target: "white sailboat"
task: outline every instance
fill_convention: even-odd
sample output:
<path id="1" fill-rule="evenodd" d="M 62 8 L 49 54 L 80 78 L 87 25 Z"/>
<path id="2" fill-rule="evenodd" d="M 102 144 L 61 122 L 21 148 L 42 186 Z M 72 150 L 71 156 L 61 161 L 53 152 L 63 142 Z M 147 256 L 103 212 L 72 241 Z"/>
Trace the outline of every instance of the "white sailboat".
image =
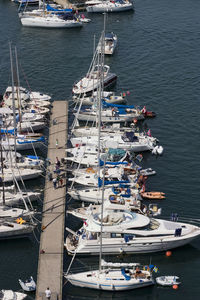
<path id="1" fill-rule="evenodd" d="M 108 0 L 104 1 L 101 1 L 101 3 L 93 4 L 95 5 L 90 5 L 86 7 L 87 12 L 94 13 L 101 13 L 105 12 L 107 13 L 118 12 L 122 12 L 130 10 L 133 10 L 133 3 L 128 1 L 128 0 L 118 0 L 110 1 L 112 0 Z"/>

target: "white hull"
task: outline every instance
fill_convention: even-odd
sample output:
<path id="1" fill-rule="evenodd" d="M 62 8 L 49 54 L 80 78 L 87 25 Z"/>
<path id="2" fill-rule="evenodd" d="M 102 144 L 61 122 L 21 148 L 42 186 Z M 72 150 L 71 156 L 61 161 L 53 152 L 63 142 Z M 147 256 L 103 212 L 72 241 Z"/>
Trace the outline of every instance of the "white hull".
<path id="1" fill-rule="evenodd" d="M 140 278 L 131 277 L 130 280 L 126 280 L 122 273 L 121 269 L 110 269 L 106 270 L 102 270 L 100 274 L 98 270 L 78 273 L 76 274 L 70 274 L 64 277 L 68 279 L 70 283 L 76 286 L 95 289 L 99 290 L 112 291 L 122 291 L 134 289 L 148 286 L 154 284 L 154 280 L 152 278 L 149 273 L 144 275 L 146 275 L 146 277 L 142 279 Z"/>
<path id="2" fill-rule="evenodd" d="M 11 290 L 0 290 L 0 294 L 1 293 L 3 294 L 3 298 L 2 296 L 1 300 L 22 300 L 27 297 L 27 295 L 23 293 L 17 292 L 15 292 Z"/>
<path id="3" fill-rule="evenodd" d="M 22 180 L 26 180 L 33 179 L 38 177 L 42 174 L 42 170 L 24 169 L 20 169 L 20 170 L 12 168 L 14 169 L 10 170 L 12 169 L 4 169 L 4 182 L 11 182 L 15 179 L 14 178 L 18 181 Z M 0 176 L 2 176 L 2 173 L 0 173 Z"/>
<path id="4" fill-rule="evenodd" d="M 100 76 L 98 68 L 98 65 L 96 65 L 92 71 L 83 78 L 77 83 L 73 86 L 72 92 L 77 95 L 91 93 L 95 91 L 96 91 L 100 84 L 100 80 L 99 76 Z M 109 66 L 105 65 L 104 68 L 104 80 L 103 85 L 104 83 L 104 88 L 107 88 L 115 83 L 117 79 L 117 75 L 109 72 L 110 68 Z"/>
<path id="5" fill-rule="evenodd" d="M 119 123 L 132 122 L 134 118 L 138 120 L 143 120 L 144 118 L 144 116 L 140 114 L 141 115 L 135 114 L 128 115 L 113 116 L 109 114 L 107 116 L 102 114 L 101 119 L 102 122 L 109 123 Z M 77 117 L 78 120 L 83 121 L 96 122 L 97 118 L 96 114 L 89 112 L 79 112 L 78 116 Z"/>
<path id="6" fill-rule="evenodd" d="M 82 22 L 78 22 L 73 20 L 70 20 L 66 21 L 59 18 L 53 18 L 49 16 L 48 17 L 38 16 L 25 16 L 24 18 L 22 15 L 20 19 L 23 26 L 34 27 L 54 28 L 69 28 L 80 27 L 82 26 Z"/>
<path id="7" fill-rule="evenodd" d="M 133 10 L 133 4 L 131 3 L 121 5 L 119 4 L 117 5 L 112 3 L 108 1 L 108 2 L 100 4 L 89 6 L 86 8 L 87 12 L 94 13 L 101 13 L 105 12 L 109 13 L 114 12 L 122 12 L 130 10 Z"/>
<path id="8" fill-rule="evenodd" d="M 5 199 L 6 205 L 21 204 L 23 204 L 23 198 L 26 202 L 26 200 L 35 201 L 37 201 L 41 195 L 41 193 L 35 192 L 25 192 L 19 193 L 21 192 L 14 194 L 15 193 L 5 192 Z M 0 196 L 0 205 L 4 204 L 3 203 L 3 196 L 1 191 Z"/>
<path id="9" fill-rule="evenodd" d="M 191 242 L 200 235 L 199 228 L 197 231 L 186 236 L 176 237 L 171 237 L 173 236 L 168 237 L 140 238 L 135 239 L 126 243 L 125 243 L 124 239 L 103 239 L 102 250 L 102 254 L 114 255 L 122 253 L 133 254 L 151 253 L 156 252 L 164 251 L 172 249 L 183 246 Z M 93 240 L 89 241 L 89 239 L 86 244 L 82 245 L 82 247 L 78 247 L 75 254 L 84 255 L 99 255 L 100 249 L 100 245 L 99 241 Z M 69 242 L 66 238 L 66 243 L 65 245 L 69 253 L 74 253 L 74 251 L 70 251 Z"/>
<path id="10" fill-rule="evenodd" d="M 24 237 L 32 233 L 34 227 L 30 225 L 23 225 L 15 223 L 5 221 L 0 224 L 0 239 L 6 239 L 19 238 Z"/>

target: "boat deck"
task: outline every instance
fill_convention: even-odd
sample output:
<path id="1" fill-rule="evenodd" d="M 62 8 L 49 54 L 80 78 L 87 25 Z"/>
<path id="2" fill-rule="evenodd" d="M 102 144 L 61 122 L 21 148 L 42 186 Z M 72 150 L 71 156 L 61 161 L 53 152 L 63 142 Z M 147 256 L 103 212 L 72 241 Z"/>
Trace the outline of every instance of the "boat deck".
<path id="1" fill-rule="evenodd" d="M 48 175 L 48 170 L 45 182 L 45 188 L 43 208 L 42 228 L 41 232 L 39 256 L 38 266 L 37 281 L 36 299 L 41 300 L 45 298 L 45 291 L 48 286 L 52 293 L 51 300 L 56 299 L 62 299 L 63 273 L 63 262 L 64 240 L 65 211 L 66 193 L 66 167 L 61 165 L 61 173 L 59 174 L 63 179 L 63 185 L 54 189 L 52 179 L 50 182 Z M 60 160 L 65 157 L 66 150 L 65 152 L 67 138 L 68 116 L 68 101 L 54 101 L 53 106 L 49 130 L 48 157 L 51 163 L 49 169 L 54 179 L 57 175 L 53 172 L 55 168 L 56 156 Z M 59 145 L 56 145 L 57 141 Z"/>

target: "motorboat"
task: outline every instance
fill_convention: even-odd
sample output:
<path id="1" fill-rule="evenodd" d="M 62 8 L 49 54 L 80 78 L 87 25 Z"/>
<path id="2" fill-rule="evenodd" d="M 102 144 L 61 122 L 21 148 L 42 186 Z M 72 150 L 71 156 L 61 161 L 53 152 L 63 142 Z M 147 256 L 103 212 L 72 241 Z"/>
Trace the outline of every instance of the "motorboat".
<path id="1" fill-rule="evenodd" d="M 103 226 L 102 231 L 102 253 L 104 254 L 115 255 L 121 253 L 133 254 L 140 253 L 148 253 L 164 251 L 185 245 L 197 238 L 200 234 L 200 227 L 190 224 L 178 222 L 174 222 L 161 219 L 149 218 L 146 216 L 142 216 L 149 220 L 148 225 L 144 226 L 141 226 L 140 222 L 135 222 L 135 228 L 130 227 L 123 230 L 112 230 L 112 226 Z M 99 225 L 90 219 L 79 229 L 77 233 L 69 234 L 66 239 L 65 247 L 70 255 L 75 253 L 81 255 L 98 255 L 100 250 L 99 240 L 101 236 L 101 229 Z"/>
<path id="2" fill-rule="evenodd" d="M 141 197 L 144 199 L 152 200 L 153 198 L 153 200 L 156 199 L 165 199 L 166 197 L 165 198 L 165 193 L 161 192 L 151 191 L 153 192 L 140 192 Z"/>
<path id="3" fill-rule="evenodd" d="M 111 263 L 103 261 L 101 270 L 95 270 L 84 272 L 64 274 L 64 277 L 73 285 L 81 287 L 85 287 L 99 290 L 112 291 L 124 291 L 149 286 L 154 284 L 154 280 L 151 271 L 145 270 L 139 264 L 135 263 Z"/>
<path id="4" fill-rule="evenodd" d="M 181 284 L 180 279 L 178 276 L 159 276 L 161 277 L 156 277 L 156 283 L 163 286 L 170 286 L 177 285 Z"/>
<path id="5" fill-rule="evenodd" d="M 65 14 L 61 15 L 52 13 L 48 14 L 45 14 L 41 13 L 43 14 L 31 16 L 33 15 L 20 14 L 19 16 L 23 26 L 34 27 L 54 28 L 69 28 L 82 27 L 82 22 L 77 19 L 71 14 Z"/>
<path id="6" fill-rule="evenodd" d="M 20 278 L 19 281 L 19 283 L 23 290 L 26 291 L 31 292 L 36 290 L 36 284 L 32 276 L 30 278 L 24 281 L 23 282 Z"/>
<path id="7" fill-rule="evenodd" d="M 105 0 L 107 1 L 101 1 L 101 3 L 98 3 L 94 5 L 90 5 L 86 7 L 87 12 L 94 13 L 101 13 L 105 12 L 107 13 L 118 12 L 122 12 L 130 10 L 133 10 L 133 3 L 128 1 L 120 0 L 113 0 L 115 1 L 109 0 Z"/>
<path id="8" fill-rule="evenodd" d="M 105 36 L 105 45 L 104 54 L 107 55 L 111 55 L 113 54 L 117 44 L 117 35 L 112 32 L 110 33 L 106 33 Z M 101 48 L 98 50 L 101 51 Z"/>
<path id="9" fill-rule="evenodd" d="M 16 128 L 19 133 L 31 132 L 35 132 L 40 131 L 45 128 L 45 123 L 43 122 L 35 122 L 25 121 L 23 122 L 18 122 Z M 1 129 L 1 133 L 10 133 L 14 132 L 13 122 L 9 122 L 11 123 L 7 126 L 7 125 L 4 121 L 3 127 Z"/>
<path id="10" fill-rule="evenodd" d="M 79 82 L 75 83 L 72 90 L 73 94 L 87 94 L 91 93 L 96 90 L 99 87 L 100 83 L 100 77 L 104 76 L 103 77 L 103 80 L 104 88 L 107 88 L 115 83 L 117 79 L 117 75 L 113 73 L 110 73 L 110 68 L 108 65 L 104 65 L 102 72 L 100 71 L 100 67 L 99 65 L 95 65 L 91 70 L 91 71 L 87 73 L 85 77 L 82 78 Z"/>
<path id="11" fill-rule="evenodd" d="M 22 300 L 27 297 L 27 294 L 21 293 L 22 292 L 17 292 L 10 290 L 6 290 L 2 289 L 1 291 L 0 289 L 0 300 Z"/>
<path id="12" fill-rule="evenodd" d="M 37 101 L 41 100 L 42 101 L 51 101 L 51 96 L 50 96 L 46 94 L 42 94 L 44 93 L 32 91 L 20 86 L 21 87 L 14 86 L 14 93 L 20 93 L 20 98 L 23 100 L 28 100 L 28 99 Z M 12 97 L 12 87 L 10 86 L 8 86 L 3 97 L 5 99 L 9 99 L 7 98 Z"/>

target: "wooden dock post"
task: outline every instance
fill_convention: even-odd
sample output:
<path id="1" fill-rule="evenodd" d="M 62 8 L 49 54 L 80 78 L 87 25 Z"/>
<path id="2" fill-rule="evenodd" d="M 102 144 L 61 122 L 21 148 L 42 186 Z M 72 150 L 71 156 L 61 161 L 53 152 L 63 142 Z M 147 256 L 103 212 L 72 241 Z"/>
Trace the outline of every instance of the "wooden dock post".
<path id="1" fill-rule="evenodd" d="M 61 173 L 59 174 L 63 179 L 63 187 L 59 186 L 55 189 L 54 189 L 52 180 L 49 182 L 48 170 L 45 181 L 45 186 L 42 221 L 39 256 L 37 278 L 36 300 L 46 300 L 45 293 L 46 288 L 49 287 L 52 293 L 51 300 L 62 300 L 63 270 L 64 235 L 66 191 L 66 169 L 61 164 Z M 48 148 L 48 158 L 51 162 L 49 169 L 54 178 L 58 175 L 53 172 L 55 168 L 56 156 L 60 160 L 65 157 L 65 151 L 67 139 L 68 115 L 68 101 L 54 101 L 50 122 Z"/>

